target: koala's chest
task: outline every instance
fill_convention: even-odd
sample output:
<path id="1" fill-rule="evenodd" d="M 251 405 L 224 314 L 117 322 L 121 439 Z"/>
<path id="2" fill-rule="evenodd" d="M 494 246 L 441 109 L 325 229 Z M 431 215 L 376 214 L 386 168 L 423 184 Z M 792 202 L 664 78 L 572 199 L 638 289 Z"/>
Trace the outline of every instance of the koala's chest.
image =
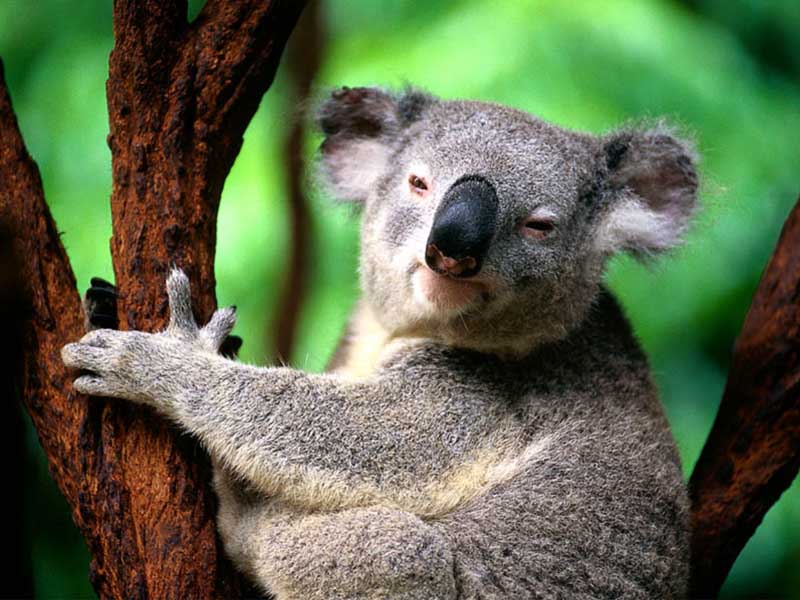
<path id="1" fill-rule="evenodd" d="M 379 366 L 384 349 L 389 341 L 389 337 L 385 330 L 380 327 L 372 318 L 357 317 L 357 321 L 352 326 L 356 330 L 346 336 L 342 343 L 346 345 L 344 352 L 344 360 L 334 368 L 336 372 L 350 379 L 361 379 L 367 377 L 375 372 Z"/>
<path id="2" fill-rule="evenodd" d="M 334 372 L 348 379 L 363 379 L 375 373 L 387 357 L 397 350 L 405 342 L 394 338 L 382 327 L 367 305 L 361 305 L 354 311 L 347 328 L 329 365 L 329 371 Z"/>

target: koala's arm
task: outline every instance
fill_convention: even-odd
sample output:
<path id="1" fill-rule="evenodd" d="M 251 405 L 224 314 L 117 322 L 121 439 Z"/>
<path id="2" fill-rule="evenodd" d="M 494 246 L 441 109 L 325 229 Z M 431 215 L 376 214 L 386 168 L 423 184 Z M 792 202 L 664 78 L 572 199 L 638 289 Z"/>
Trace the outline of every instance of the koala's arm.
<path id="1" fill-rule="evenodd" d="M 93 331 L 76 344 L 67 345 L 62 352 L 66 365 L 89 371 L 74 382 L 77 390 L 91 395 L 122 398 L 150 405 L 202 440 L 214 458 L 261 491 L 327 506 L 384 500 L 394 490 L 422 486 L 445 471 L 453 459 L 475 449 L 485 438 L 478 423 L 488 421 L 477 406 L 460 410 L 414 388 L 413 381 L 375 378 L 361 382 L 350 382 L 333 375 L 315 375 L 288 368 L 259 368 L 235 363 L 216 354 L 233 325 L 233 311 L 219 310 L 205 328 L 195 326 L 189 305 L 188 282 L 183 274 L 173 273 L 169 283 L 171 322 L 166 332 L 155 334 L 102 330 Z"/>

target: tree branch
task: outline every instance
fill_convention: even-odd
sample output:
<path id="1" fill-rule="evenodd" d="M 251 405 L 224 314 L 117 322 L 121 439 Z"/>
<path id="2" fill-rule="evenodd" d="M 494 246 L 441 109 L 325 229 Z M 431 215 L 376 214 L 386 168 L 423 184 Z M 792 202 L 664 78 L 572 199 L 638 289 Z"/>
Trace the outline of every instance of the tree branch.
<path id="1" fill-rule="evenodd" d="M 82 330 L 80 307 L 74 276 L 47 206 L 38 169 L 26 150 L 20 134 L 4 78 L 4 68 L 0 61 L 0 200 L 0 218 L 11 229 L 14 254 L 20 258 L 21 281 L 24 291 L 31 301 L 31 312 L 25 325 L 23 379 L 24 398 L 45 450 L 54 458 L 51 468 L 65 495 L 77 496 L 75 475 L 81 468 L 76 458 L 75 441 L 59 432 L 62 425 L 67 429 L 79 428 L 81 416 L 68 409 L 73 401 L 61 392 L 67 388 L 70 377 L 65 367 L 60 364 L 59 351 L 65 340 L 79 336 Z M 52 411 L 64 412 L 65 422 L 52 422 L 45 417 Z"/>
<path id="2" fill-rule="evenodd" d="M 800 252 L 800 200 L 785 223 L 781 236 L 760 283 L 735 346 L 728 380 L 715 422 L 690 480 L 693 509 L 692 570 L 691 593 L 693 597 L 711 597 L 717 594 L 736 558 L 769 509 L 789 486 L 800 469 Z"/>
<path id="3" fill-rule="evenodd" d="M 227 174 L 240 148 L 244 131 L 253 116 L 264 93 L 273 82 L 284 46 L 305 5 L 305 1 L 283 0 L 241 0 L 235 3 L 224 0 L 208 0 L 195 23 L 195 53 L 189 58 L 195 62 L 199 95 L 197 120 L 206 126 L 212 145 L 211 156 Z"/>
<path id="4" fill-rule="evenodd" d="M 3 65 L 0 61 L 0 338 L 3 342 L 0 352 L 0 397 L 5 398 L 2 414 L 2 448 L 5 456 L 11 457 L 6 477 L 10 497 L 7 501 L 14 516 L 8 525 L 7 542 L 12 553 L 3 572 L 4 592 L 7 596 L 33 597 L 33 587 L 30 545 L 25 525 L 20 518 L 24 511 L 26 484 L 30 483 L 25 458 L 25 438 L 18 396 L 25 390 L 25 397 L 35 401 L 39 395 L 46 397 L 55 393 L 51 382 L 43 379 L 44 367 L 38 361 L 24 360 L 31 356 L 29 349 L 41 339 L 47 339 L 53 329 L 65 324 L 49 311 L 43 311 L 49 304 L 40 295 L 33 304 L 33 281 L 46 281 L 54 275 L 46 265 L 58 263 L 64 256 L 58 238 L 49 241 L 35 234 L 54 230 L 42 200 L 42 190 L 37 170 L 23 146 L 3 76 Z M 38 244 L 45 242 L 52 251 L 46 263 L 26 264 L 19 259 L 27 252 L 38 250 Z M 42 443 L 52 447 L 60 447 L 62 440 L 51 435 L 52 430 L 43 428 Z M 35 402 L 30 402 L 32 419 L 41 423 L 40 413 L 35 410 Z M 61 464 L 61 469 L 72 469 L 75 465 Z M 20 235 L 24 230 L 29 236 Z"/>
<path id="5" fill-rule="evenodd" d="M 181 465 L 173 455 L 191 459 L 191 447 L 185 442 L 177 452 L 164 424 L 150 417 L 138 422 L 124 406 L 88 399 L 71 391 L 72 374 L 61 364 L 60 347 L 83 334 L 82 310 L 74 276 L 44 198 L 39 172 L 23 145 L 4 80 L 0 88 L 0 216 L 14 231 L 14 249 L 20 263 L 25 291 L 32 301 L 32 312 L 24 327 L 22 395 L 49 461 L 50 472 L 71 507 L 73 518 L 92 552 L 91 580 L 100 597 L 126 598 L 150 595 L 157 597 L 213 597 L 215 589 L 227 592 L 233 589 L 222 576 L 219 583 L 213 577 L 218 574 L 213 516 L 204 483 L 209 475 L 192 463 Z M 123 413 L 132 423 L 127 430 L 116 416 Z M 150 512 L 160 500 L 164 503 L 160 515 Z M 146 422 L 158 433 L 153 437 Z M 150 498 L 143 507 L 142 497 Z"/>
<path id="6" fill-rule="evenodd" d="M 173 18 L 168 29 L 182 41 L 179 45 L 167 35 L 141 35 L 163 9 L 161 0 L 117 0 L 114 9 L 115 31 L 127 33 L 116 40 L 109 67 L 108 97 L 113 174 L 112 217 L 114 232 L 112 247 L 117 284 L 122 293 L 120 323 L 123 328 L 154 328 L 167 322 L 163 290 L 152 285 L 172 263 L 182 265 L 193 281 L 198 318 L 207 319 L 215 307 L 213 268 L 217 209 L 222 186 L 242 143 L 244 131 L 275 74 L 283 47 L 305 3 L 286 0 L 245 0 L 233 3 L 210 0 L 187 31 Z M 168 77 L 136 76 L 151 65 L 139 61 L 170 55 L 172 60 L 154 65 L 170 72 Z M 125 303 L 135 297 L 136 311 Z M 150 254 L 145 261 L 141 249 Z M 146 55 L 140 46 L 147 44 Z"/>
<path id="7" fill-rule="evenodd" d="M 22 396 L 49 461 L 50 472 L 72 508 L 73 518 L 91 546 L 96 545 L 93 537 L 94 491 L 98 485 L 100 459 L 91 452 L 92 440 L 85 434 L 91 430 L 96 411 L 91 410 L 86 398 L 71 393 L 71 375 L 60 361 L 60 348 L 68 340 L 76 339 L 83 331 L 81 307 L 72 270 L 45 200 L 38 169 L 25 148 L 13 110 L 0 63 L 0 213 L 0 218 L 12 232 L 12 248 L 18 262 L 23 293 L 30 301 L 30 311 L 24 323 L 21 388 Z M 137 566 L 135 562 L 130 567 L 135 570 Z"/>
<path id="8" fill-rule="evenodd" d="M 156 330 L 166 324 L 165 274 L 172 263 L 184 267 L 193 277 L 195 308 L 200 319 L 207 319 L 215 307 L 213 268 L 217 210 L 222 184 L 241 145 L 244 130 L 272 79 L 284 44 L 302 8 L 302 2 L 251 0 L 228 4 L 210 1 L 194 25 L 186 24 L 186 1 L 117 0 L 114 5 L 115 48 L 111 54 L 107 87 L 113 172 L 112 211 L 112 252 L 119 296 L 119 322 L 123 328 Z M 24 349 L 24 397 L 56 480 L 92 553 L 91 579 L 100 597 L 228 598 L 238 595 L 239 579 L 221 553 L 214 524 L 215 503 L 206 456 L 187 436 L 179 437 L 166 423 L 139 407 L 79 397 L 71 391 L 71 374 L 60 364 L 60 347 L 82 336 L 83 316 L 74 278 L 44 198 L 37 169 L 25 150 L 4 84 L 0 89 L 0 216 L 19 234 L 15 241 L 33 306 Z"/>

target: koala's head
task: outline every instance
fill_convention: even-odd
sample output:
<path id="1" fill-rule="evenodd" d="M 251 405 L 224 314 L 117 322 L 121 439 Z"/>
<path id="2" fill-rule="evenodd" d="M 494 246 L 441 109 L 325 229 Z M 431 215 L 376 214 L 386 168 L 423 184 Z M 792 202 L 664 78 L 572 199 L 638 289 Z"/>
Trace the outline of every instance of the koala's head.
<path id="1" fill-rule="evenodd" d="M 319 124 L 325 137 L 321 147 L 323 173 L 335 197 L 363 204 L 361 275 L 363 292 L 376 317 L 391 334 L 433 337 L 458 346 L 503 353 L 522 353 L 541 342 L 560 338 L 584 319 L 599 291 L 605 262 L 613 253 L 624 250 L 643 257 L 669 249 L 679 242 L 696 204 L 697 179 L 691 147 L 661 127 L 648 130 L 625 130 L 603 137 L 566 131 L 518 110 L 482 102 L 440 100 L 412 89 L 398 95 L 375 88 L 344 88 L 335 92 L 319 107 Z"/>

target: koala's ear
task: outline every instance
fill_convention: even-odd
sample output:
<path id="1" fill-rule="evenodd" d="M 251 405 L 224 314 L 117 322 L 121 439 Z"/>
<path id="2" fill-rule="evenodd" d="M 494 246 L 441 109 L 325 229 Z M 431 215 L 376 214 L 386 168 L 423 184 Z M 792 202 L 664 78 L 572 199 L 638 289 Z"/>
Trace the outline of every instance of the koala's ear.
<path id="1" fill-rule="evenodd" d="M 432 102 L 433 98 L 418 91 L 409 89 L 399 96 L 377 88 L 350 88 L 344 87 L 332 92 L 329 98 L 320 105 L 317 115 L 317 123 L 325 137 L 320 149 L 321 153 L 322 175 L 334 195 L 342 200 L 364 201 L 376 182 L 384 173 L 404 129 L 419 119 L 428 104 Z"/>
<path id="2" fill-rule="evenodd" d="M 696 156 L 691 144 L 674 136 L 663 125 L 643 131 L 626 131 L 613 134 L 603 140 L 603 158 L 607 171 L 607 189 L 610 193 L 611 208 L 604 218 L 599 231 L 599 243 L 602 250 L 609 252 L 627 250 L 641 257 L 667 250 L 679 244 L 697 205 L 698 178 L 695 166 Z"/>

